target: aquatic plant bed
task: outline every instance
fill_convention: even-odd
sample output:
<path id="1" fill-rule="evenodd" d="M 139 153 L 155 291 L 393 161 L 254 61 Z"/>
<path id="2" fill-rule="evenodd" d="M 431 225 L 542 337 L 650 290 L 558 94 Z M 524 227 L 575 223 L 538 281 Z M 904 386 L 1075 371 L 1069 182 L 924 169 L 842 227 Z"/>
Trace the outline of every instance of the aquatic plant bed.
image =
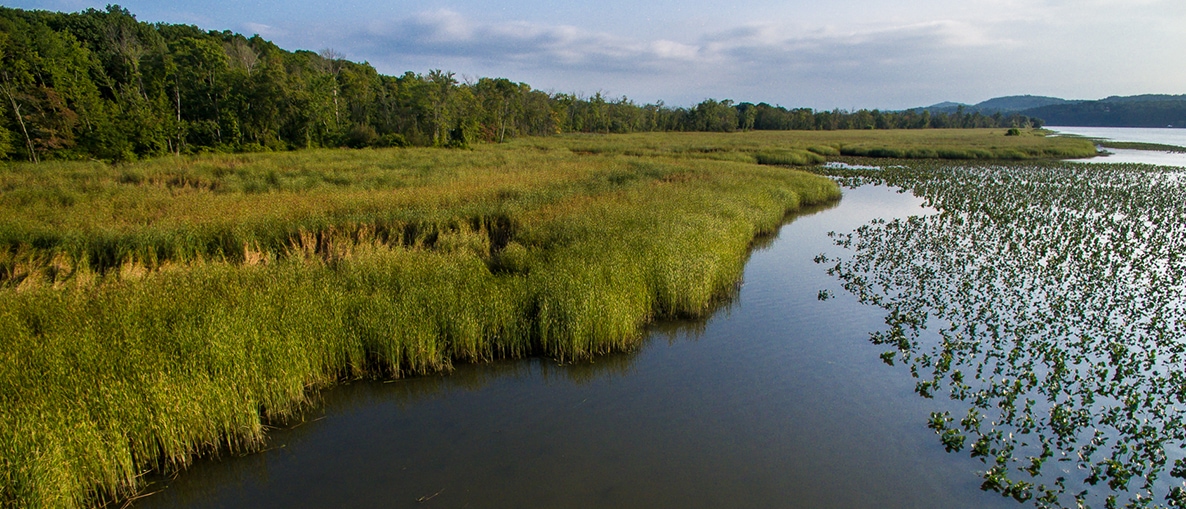
<path id="1" fill-rule="evenodd" d="M 848 185 L 882 182 L 922 196 L 939 214 L 873 222 L 850 233 L 834 234 L 843 255 L 817 257 L 860 301 L 885 308 L 887 328 L 872 333 L 872 341 L 888 348 L 881 357 L 887 364 L 904 366 L 917 381 L 916 392 L 927 398 L 947 396 L 962 410 L 934 412 L 930 424 L 948 451 L 962 451 L 984 460 L 983 488 L 1041 507 L 1186 507 L 1186 254 L 1186 176 L 1180 168 L 1059 163 L 993 164 L 948 164 L 913 162 L 871 170 L 820 168 Z"/>

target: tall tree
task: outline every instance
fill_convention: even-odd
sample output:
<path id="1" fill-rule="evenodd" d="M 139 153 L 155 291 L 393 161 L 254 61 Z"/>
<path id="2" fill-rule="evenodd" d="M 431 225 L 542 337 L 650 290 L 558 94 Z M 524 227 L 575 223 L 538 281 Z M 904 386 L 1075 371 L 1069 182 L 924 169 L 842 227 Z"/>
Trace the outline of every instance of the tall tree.
<path id="1" fill-rule="evenodd" d="M 448 140 L 447 136 L 452 122 L 450 104 L 453 95 L 458 82 L 455 78 L 455 73 L 437 69 L 430 71 L 427 77 L 427 95 L 431 110 L 431 121 L 433 128 L 433 144 L 438 146 L 446 144 Z"/>

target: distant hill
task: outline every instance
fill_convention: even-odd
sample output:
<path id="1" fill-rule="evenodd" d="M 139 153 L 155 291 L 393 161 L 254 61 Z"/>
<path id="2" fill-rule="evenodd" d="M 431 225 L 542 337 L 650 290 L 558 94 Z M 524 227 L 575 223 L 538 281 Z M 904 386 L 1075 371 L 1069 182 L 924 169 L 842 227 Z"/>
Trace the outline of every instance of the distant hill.
<path id="1" fill-rule="evenodd" d="M 1025 95 L 993 98 L 973 105 L 951 102 L 944 102 L 914 110 L 948 114 L 960 111 L 985 115 L 1014 113 L 1042 119 L 1045 125 L 1107 127 L 1186 127 L 1186 95 L 1146 94 L 1134 96 L 1113 96 L 1095 101 L 1079 100 L 1070 100 L 1052 97 Z"/>
<path id="2" fill-rule="evenodd" d="M 1143 100 L 1132 100 L 1132 98 L 1109 98 L 1104 100 L 1047 106 L 1023 110 L 1022 114 L 1043 119 L 1046 125 L 1108 127 L 1186 127 L 1186 96 L 1163 96 L 1164 98 L 1154 98 Z"/>
<path id="3" fill-rule="evenodd" d="M 915 108 L 915 110 L 924 110 L 933 113 L 955 113 L 962 108 L 964 112 L 971 113 L 978 112 L 985 115 L 991 115 L 995 113 L 1009 113 L 1018 112 L 1028 109 L 1044 106 L 1074 102 L 1065 99 L 1041 96 L 1023 95 L 1019 96 L 1009 96 L 990 99 L 973 105 L 969 104 L 946 101 L 922 108 Z"/>
<path id="4" fill-rule="evenodd" d="M 1074 102 L 1059 98 L 1042 96 L 1023 95 L 1021 96 L 1009 96 L 990 99 L 974 105 L 974 108 L 983 113 L 1008 112 L 1021 111 L 1041 107 L 1064 104 Z"/>
<path id="5" fill-rule="evenodd" d="M 1154 102 L 1173 101 L 1186 101 L 1186 94 L 1178 95 L 1156 94 L 1144 94 L 1146 95 L 1126 96 L 1113 96 L 1100 100 L 1101 102 L 1116 103 Z"/>
<path id="6" fill-rule="evenodd" d="M 918 110 L 924 110 L 934 112 L 955 112 L 959 107 L 969 108 L 972 106 L 967 104 L 948 101 L 943 102 L 922 108 L 915 108 Z"/>

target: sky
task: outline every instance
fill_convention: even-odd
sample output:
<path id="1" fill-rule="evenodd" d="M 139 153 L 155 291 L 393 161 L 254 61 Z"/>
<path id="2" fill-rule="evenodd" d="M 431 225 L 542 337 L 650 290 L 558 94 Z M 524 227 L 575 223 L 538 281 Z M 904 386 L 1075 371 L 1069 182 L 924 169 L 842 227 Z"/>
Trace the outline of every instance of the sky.
<path id="1" fill-rule="evenodd" d="M 1082 99 L 1151 93 L 1186 94 L 1186 0 L 918 0 L 909 2 L 878 0 L 736 0 L 727 3 L 702 0 L 600 0 L 596 2 L 560 2 L 540 0 L 372 0 L 331 2 L 307 0 L 119 1 L 141 21 L 193 24 L 202 28 L 261 35 L 288 50 L 334 50 L 355 61 L 367 61 L 385 75 L 441 69 L 455 72 L 460 78 L 505 77 L 546 91 L 629 98 L 636 102 L 688 106 L 709 98 L 821 109 L 900 109 L 950 101 L 974 103 L 998 96 L 1030 94 Z M 75 0 L 0 0 L 0 6 L 68 11 L 105 7 L 108 1 Z"/>

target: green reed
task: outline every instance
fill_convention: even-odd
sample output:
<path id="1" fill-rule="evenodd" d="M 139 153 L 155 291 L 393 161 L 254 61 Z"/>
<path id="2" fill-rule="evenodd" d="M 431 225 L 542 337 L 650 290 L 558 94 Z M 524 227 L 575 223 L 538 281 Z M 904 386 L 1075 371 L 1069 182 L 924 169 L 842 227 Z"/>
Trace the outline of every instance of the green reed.
<path id="1" fill-rule="evenodd" d="M 267 423 L 285 421 L 308 405 L 311 393 L 346 377 L 399 377 L 450 370 L 454 363 L 539 355 L 568 361 L 636 347 L 644 324 L 659 317 L 701 316 L 735 287 L 755 237 L 774 231 L 792 210 L 839 198 L 839 188 L 828 179 L 776 165 L 815 164 L 853 144 L 976 146 L 1000 144 L 1067 146 L 1087 142 L 1018 136 L 985 130 L 965 133 L 824 133 L 666 134 L 537 138 L 460 150 L 420 149 L 340 150 L 166 158 L 132 164 L 74 163 L 13 164 L 0 168 L 0 503 L 7 507 L 85 507 L 126 499 L 138 491 L 144 472 L 177 470 L 199 456 L 253 450 L 264 440 Z"/>
<path id="2" fill-rule="evenodd" d="M 449 370 L 453 363 L 536 355 L 572 360 L 634 347 L 644 324 L 657 317 L 701 314 L 738 279 L 753 237 L 772 230 L 797 206 L 838 199 L 839 189 L 826 179 L 782 168 L 699 159 L 591 155 L 510 144 L 465 151 L 423 150 L 337 151 L 167 159 L 123 166 L 79 162 L 8 166 L 0 176 L 0 371 L 0 499 L 6 507 L 78 507 L 125 499 L 137 491 L 144 471 L 182 468 L 198 455 L 250 450 L 261 445 L 266 424 L 299 413 L 312 391 L 344 377 L 403 376 Z"/>

